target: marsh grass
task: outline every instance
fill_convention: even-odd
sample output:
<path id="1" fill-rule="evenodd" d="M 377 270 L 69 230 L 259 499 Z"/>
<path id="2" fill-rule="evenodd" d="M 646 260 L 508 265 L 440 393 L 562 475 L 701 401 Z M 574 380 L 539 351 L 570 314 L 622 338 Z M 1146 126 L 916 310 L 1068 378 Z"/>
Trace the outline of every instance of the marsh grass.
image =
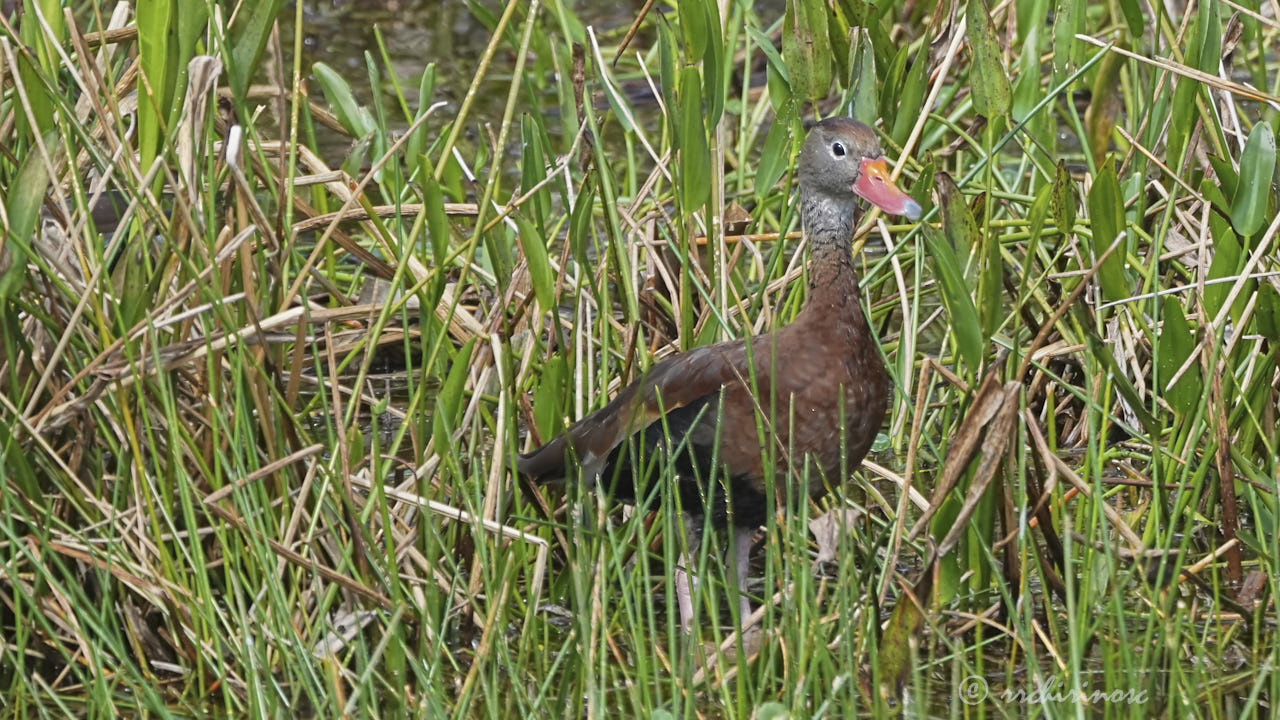
<path id="1" fill-rule="evenodd" d="M 304 63 L 304 5 L 147 2 L 139 7 L 23 0 L 0 26 L 0 388 L 0 705 L 9 716 L 837 717 L 906 715 L 1270 717 L 1280 681 L 1276 638 L 1280 272 L 1275 191 L 1275 5 L 1191 2 L 1182 18 L 1146 3 L 790 3 L 785 18 L 736 1 L 653 8 L 623 50 L 628 21 L 599 28 L 561 1 L 468 5 L 488 32 L 471 73 L 402 75 L 381 30 L 354 71 Z M 872 459 L 817 504 L 787 496 L 796 479 L 774 478 L 776 505 L 752 566 L 756 624 L 743 636 L 714 532 L 696 546 L 698 635 L 680 634 L 670 579 L 685 537 L 679 514 L 620 508 L 579 486 L 533 489 L 507 471 L 513 453 L 553 436 L 671 351 L 775 328 L 799 312 L 807 285 L 792 193 L 793 150 L 814 110 L 873 119 L 927 218 L 913 226 L 869 216 L 855 241 L 865 302 L 895 382 L 891 412 Z M 814 538 L 812 520 L 841 518 L 834 536 Z M 1045 693 L 1032 703 L 998 697 L 1003 689 Z M 1135 692 L 1144 702 L 1109 702 L 1094 693 Z M 745 225 L 726 226 L 730 206 L 747 209 Z M 969 705 L 975 677 L 991 694 Z M 345 136 L 341 158 L 320 155 Z"/>

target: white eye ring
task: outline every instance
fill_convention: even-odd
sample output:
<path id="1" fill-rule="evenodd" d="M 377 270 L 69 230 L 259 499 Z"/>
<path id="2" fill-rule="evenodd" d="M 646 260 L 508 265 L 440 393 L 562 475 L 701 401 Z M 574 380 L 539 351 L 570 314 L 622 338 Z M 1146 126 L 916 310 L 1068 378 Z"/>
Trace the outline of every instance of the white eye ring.
<path id="1" fill-rule="evenodd" d="M 831 149 L 833 156 L 838 157 L 842 157 L 846 155 L 846 150 L 844 145 L 841 142 L 837 141 L 832 144 Z"/>

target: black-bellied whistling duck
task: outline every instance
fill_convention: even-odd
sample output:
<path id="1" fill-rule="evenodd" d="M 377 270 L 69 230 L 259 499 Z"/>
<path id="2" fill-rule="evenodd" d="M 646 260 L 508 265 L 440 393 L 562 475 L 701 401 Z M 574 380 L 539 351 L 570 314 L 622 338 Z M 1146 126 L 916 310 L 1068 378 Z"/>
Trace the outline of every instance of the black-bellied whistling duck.
<path id="1" fill-rule="evenodd" d="M 575 423 L 565 433 L 517 460 L 517 469 L 539 481 L 566 477 L 576 461 L 584 478 L 593 478 L 620 500 L 653 497 L 651 484 L 667 463 L 684 511 L 697 518 L 710 514 L 715 527 L 732 524 L 735 532 L 736 574 L 743 617 L 749 610 L 745 590 L 751 544 L 766 515 L 766 463 L 771 463 L 780 484 L 788 472 L 808 480 L 809 493 L 817 495 L 842 467 L 856 468 L 870 448 L 886 410 L 889 382 L 876 342 L 860 303 L 860 291 L 850 252 L 859 196 L 892 214 L 918 219 L 921 207 L 891 182 L 882 151 L 871 127 L 845 117 L 831 117 L 811 127 L 798 160 L 801 218 L 810 253 L 808 299 L 795 322 L 765 335 L 701 347 L 666 358 L 603 407 Z M 692 613 L 687 573 L 678 570 L 676 588 L 683 628 L 689 629 Z"/>

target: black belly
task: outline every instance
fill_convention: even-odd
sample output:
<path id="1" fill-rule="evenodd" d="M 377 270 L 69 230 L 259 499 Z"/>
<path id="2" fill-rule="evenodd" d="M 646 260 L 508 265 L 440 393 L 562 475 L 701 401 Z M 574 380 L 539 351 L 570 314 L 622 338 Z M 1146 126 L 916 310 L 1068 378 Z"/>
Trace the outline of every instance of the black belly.
<path id="1" fill-rule="evenodd" d="M 667 427 L 657 421 L 622 443 L 611 453 L 598 482 L 613 498 L 654 510 L 661 508 L 665 498 L 668 502 L 679 497 L 679 509 L 700 520 L 708 517 L 714 527 L 722 529 L 730 525 L 746 528 L 754 528 L 764 524 L 767 516 L 767 504 L 760 479 L 733 474 L 716 460 L 715 448 L 689 441 L 695 433 L 677 433 L 668 416 Z M 664 483 L 670 483 L 669 490 L 664 489 Z"/>

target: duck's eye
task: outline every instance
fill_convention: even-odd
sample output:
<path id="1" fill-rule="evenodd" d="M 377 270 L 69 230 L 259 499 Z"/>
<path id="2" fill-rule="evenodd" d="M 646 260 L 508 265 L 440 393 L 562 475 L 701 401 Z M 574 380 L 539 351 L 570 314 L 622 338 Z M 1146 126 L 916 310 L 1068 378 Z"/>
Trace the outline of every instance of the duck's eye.
<path id="1" fill-rule="evenodd" d="M 842 143 L 837 141 L 832 144 L 831 149 L 834 156 L 838 157 L 842 157 L 846 155 L 846 151 L 845 147 Z"/>

